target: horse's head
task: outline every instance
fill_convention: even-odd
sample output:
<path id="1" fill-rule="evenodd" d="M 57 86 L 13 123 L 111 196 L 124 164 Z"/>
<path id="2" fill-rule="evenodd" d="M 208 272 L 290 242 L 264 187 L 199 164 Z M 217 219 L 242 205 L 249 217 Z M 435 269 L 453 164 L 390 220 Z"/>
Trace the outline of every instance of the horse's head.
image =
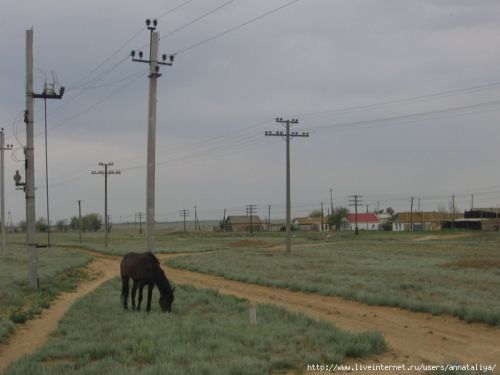
<path id="1" fill-rule="evenodd" d="M 159 300 L 159 303 L 161 308 L 163 312 L 171 312 L 172 304 L 174 300 L 174 293 L 175 287 L 173 287 L 169 292 L 162 294 Z"/>

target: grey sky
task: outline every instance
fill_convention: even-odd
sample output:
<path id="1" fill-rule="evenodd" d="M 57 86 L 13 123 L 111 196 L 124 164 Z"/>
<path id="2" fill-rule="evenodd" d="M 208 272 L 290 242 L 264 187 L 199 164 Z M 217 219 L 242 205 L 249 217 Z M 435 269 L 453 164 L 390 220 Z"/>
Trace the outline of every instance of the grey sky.
<path id="1" fill-rule="evenodd" d="M 318 209 L 322 201 L 329 207 L 330 188 L 334 188 L 334 204 L 345 206 L 349 194 L 361 194 L 373 210 L 378 200 L 381 208 L 409 209 L 409 196 L 420 197 L 424 211 L 447 205 L 453 193 L 460 209 L 470 208 L 471 192 L 476 206 L 495 206 L 500 203 L 500 176 L 496 152 L 500 131 L 497 119 L 500 108 L 499 42 L 500 38 L 500 2 L 494 1 L 301 0 L 271 15 L 207 43 L 178 54 L 172 67 L 162 67 L 158 86 L 157 167 L 157 219 L 179 220 L 178 210 L 198 206 L 200 218 L 220 218 L 225 207 L 233 214 L 243 214 L 245 204 L 257 204 L 259 215 L 266 216 L 269 203 L 274 217 L 284 216 L 284 142 L 276 137 L 264 137 L 265 130 L 281 130 L 274 117 L 297 117 L 301 121 L 293 130 L 310 132 L 310 138 L 299 138 L 292 141 L 292 193 L 293 217 Z M 7 142 L 19 146 L 12 132 L 15 127 L 20 143 L 25 143 L 24 123 L 12 124 L 24 107 L 25 30 L 34 27 L 35 91 L 41 91 L 44 80 L 52 81 L 52 70 L 67 91 L 62 101 L 48 102 L 50 188 L 52 219 L 68 218 L 77 213 L 77 200 L 82 199 L 84 212 L 103 212 L 103 177 L 90 174 L 99 161 L 113 161 L 122 174 L 109 179 L 110 198 L 109 211 L 114 221 L 133 220 L 134 213 L 145 209 L 145 169 L 147 106 L 147 65 L 130 62 L 129 51 L 149 44 L 144 19 L 159 16 L 185 1 L 47 1 L 3 0 L 0 18 L 0 38 L 3 51 L 0 102 L 0 125 L 6 129 Z M 288 2 L 284 0 L 235 1 L 194 24 L 166 37 L 171 32 L 228 1 L 195 0 L 159 19 L 160 52 L 172 54 Z M 45 216 L 43 102 L 35 103 L 37 217 Z M 23 171 L 23 163 L 14 161 L 6 154 L 6 202 L 15 222 L 24 218 L 24 194 L 14 190 L 12 177 L 16 169 Z M 85 76 L 137 33 L 135 37 L 89 77 Z M 14 154 L 20 159 L 24 158 L 21 149 Z"/>

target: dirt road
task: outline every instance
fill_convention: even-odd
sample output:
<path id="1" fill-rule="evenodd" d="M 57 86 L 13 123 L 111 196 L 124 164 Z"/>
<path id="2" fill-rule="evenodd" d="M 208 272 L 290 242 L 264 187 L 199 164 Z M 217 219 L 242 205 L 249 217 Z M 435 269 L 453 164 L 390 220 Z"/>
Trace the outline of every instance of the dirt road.
<path id="1" fill-rule="evenodd" d="M 500 364 L 500 329 L 482 324 L 468 324 L 450 316 L 434 316 L 424 313 L 416 313 L 396 308 L 371 306 L 334 297 L 328 297 L 226 280 L 219 277 L 164 267 L 168 277 L 177 284 L 187 284 L 197 287 L 218 289 L 221 294 L 235 295 L 258 303 L 269 303 L 282 306 L 292 311 L 298 311 L 313 317 L 333 322 L 341 329 L 356 331 L 374 330 L 382 332 L 389 343 L 391 349 L 383 355 L 363 360 L 366 363 L 400 364 L 443 363 L 453 361 L 472 364 Z M 103 282 L 118 275 L 120 258 L 90 252 L 95 259 L 88 265 L 88 270 L 93 276 L 92 280 L 83 283 L 75 292 L 62 295 L 39 318 L 19 327 L 6 345 L 0 345 L 0 372 L 22 355 L 30 353 L 45 342 L 71 304 L 78 298 L 94 290 Z M 181 255 L 160 255 L 161 260 Z"/>

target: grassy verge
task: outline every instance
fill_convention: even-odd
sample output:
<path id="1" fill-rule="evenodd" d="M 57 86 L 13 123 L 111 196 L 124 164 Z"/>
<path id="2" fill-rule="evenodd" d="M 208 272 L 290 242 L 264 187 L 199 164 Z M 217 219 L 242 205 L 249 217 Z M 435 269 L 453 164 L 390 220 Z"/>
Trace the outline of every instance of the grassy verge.
<path id="1" fill-rule="evenodd" d="M 170 266 L 216 275 L 235 280 L 325 295 L 333 295 L 370 304 L 393 306 L 436 314 L 451 314 L 469 322 L 482 322 L 493 325 L 500 325 L 500 255 L 498 234 L 494 233 L 457 238 L 453 236 L 440 235 L 429 241 L 425 237 L 389 235 L 366 235 L 355 238 L 342 237 L 312 246 L 305 244 L 295 246 L 292 255 L 288 256 L 271 249 L 255 248 L 233 250 L 176 258 L 168 262 Z"/>
<path id="2" fill-rule="evenodd" d="M 373 332 L 354 334 L 341 331 L 328 323 L 322 322 L 269 305 L 257 305 L 257 325 L 250 325 L 248 321 L 248 301 L 231 296 L 223 297 L 214 291 L 178 285 L 172 314 L 161 313 L 155 304 L 151 313 L 123 312 L 119 302 L 120 286 L 117 278 L 99 287 L 97 291 L 76 302 L 64 317 L 53 337 L 47 344 L 32 355 L 19 360 L 7 369 L 6 374 L 87 374 L 91 373 L 126 374 L 261 374 L 290 369 L 302 371 L 307 363 L 339 363 L 346 357 L 360 357 L 382 352 L 386 349 L 386 344 L 381 334 Z"/>
<path id="3" fill-rule="evenodd" d="M 27 266 L 26 247 L 19 245 L 9 245 L 7 254 L 0 257 L 0 342 L 4 342 L 13 331 L 15 327 L 14 323 L 23 323 L 41 313 L 43 308 L 48 308 L 52 300 L 60 293 L 73 290 L 85 275 L 80 268 L 90 261 L 89 256 L 65 249 L 53 247 L 49 249 L 40 250 L 38 267 L 39 273 L 40 285 L 39 289 L 32 289 L 27 283 Z"/>

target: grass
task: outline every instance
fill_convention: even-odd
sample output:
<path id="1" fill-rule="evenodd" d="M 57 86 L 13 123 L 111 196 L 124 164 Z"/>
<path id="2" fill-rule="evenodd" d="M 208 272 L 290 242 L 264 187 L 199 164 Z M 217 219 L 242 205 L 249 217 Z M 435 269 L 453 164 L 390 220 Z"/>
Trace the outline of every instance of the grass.
<path id="1" fill-rule="evenodd" d="M 5 374 L 89 374 L 93 373 L 126 374 L 260 374 L 292 369 L 302 371 L 307 363 L 323 362 L 340 363 L 345 357 L 360 357 L 383 352 L 387 347 L 382 335 L 372 332 L 354 334 L 341 331 L 328 323 L 319 321 L 269 305 L 257 305 L 257 325 L 250 325 L 248 317 L 248 301 L 229 296 L 223 297 L 214 291 L 178 285 L 172 314 L 161 313 L 156 303 L 150 313 L 123 312 L 119 302 L 120 286 L 117 278 L 104 284 L 93 293 L 77 301 L 67 313 L 50 341 L 32 355 L 22 358 L 7 369 Z"/>
<path id="2" fill-rule="evenodd" d="M 89 256 L 70 250 L 54 247 L 40 250 L 38 268 L 39 272 L 40 288 L 34 290 L 28 285 L 27 276 L 27 259 L 25 246 L 9 244 L 6 254 L 0 257 L 0 342 L 4 342 L 15 329 L 14 323 L 20 324 L 40 314 L 43 309 L 49 307 L 52 300 L 62 292 L 73 290 L 84 276 L 81 267 L 89 262 Z"/>
<path id="3" fill-rule="evenodd" d="M 440 233 L 428 240 L 422 235 L 365 233 L 358 237 L 344 235 L 296 244 L 292 253 L 288 256 L 271 248 L 247 248 L 181 257 L 168 261 L 170 266 L 221 276 L 228 279 L 325 295 L 333 295 L 374 305 L 384 305 L 437 314 L 450 314 L 469 322 L 480 322 L 500 326 L 500 254 L 498 233 L 463 234 L 468 236 L 459 238 Z"/>

